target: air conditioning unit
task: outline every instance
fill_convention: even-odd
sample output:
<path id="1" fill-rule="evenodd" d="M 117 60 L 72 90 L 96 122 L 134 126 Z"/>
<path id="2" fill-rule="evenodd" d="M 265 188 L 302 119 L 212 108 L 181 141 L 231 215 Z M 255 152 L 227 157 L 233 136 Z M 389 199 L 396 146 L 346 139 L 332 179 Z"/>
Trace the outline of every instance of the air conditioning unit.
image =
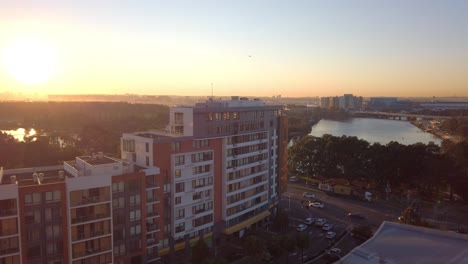
<path id="1" fill-rule="evenodd" d="M 34 182 L 37 183 L 38 179 L 38 173 L 33 173 L 32 176 Z"/>
<path id="2" fill-rule="evenodd" d="M 58 172 L 59 178 L 60 179 L 64 179 L 64 171 L 60 171 Z"/>
<path id="3" fill-rule="evenodd" d="M 44 173 L 39 173 L 39 180 L 42 182 L 44 178 Z"/>
<path id="4" fill-rule="evenodd" d="M 17 176 L 16 175 L 12 175 L 11 177 L 10 175 L 10 180 L 11 184 L 16 184 L 17 182 Z"/>

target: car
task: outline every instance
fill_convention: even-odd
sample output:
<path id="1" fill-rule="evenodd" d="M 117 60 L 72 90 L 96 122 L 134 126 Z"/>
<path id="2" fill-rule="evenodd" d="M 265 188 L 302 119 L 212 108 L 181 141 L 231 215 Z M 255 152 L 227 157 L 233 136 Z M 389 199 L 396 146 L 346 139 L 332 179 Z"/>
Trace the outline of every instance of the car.
<path id="1" fill-rule="evenodd" d="M 364 216 L 366 215 L 364 215 L 360 213 L 353 213 L 349 212 L 347 216 L 350 218 L 363 219 L 367 218 Z"/>
<path id="2" fill-rule="evenodd" d="M 326 231 L 330 231 L 333 227 L 333 224 L 324 224 L 322 228 L 322 229 Z"/>
<path id="3" fill-rule="evenodd" d="M 326 223 L 326 219 L 319 218 L 315 220 L 315 225 L 318 226 L 322 226 Z"/>
<path id="4" fill-rule="evenodd" d="M 292 176 L 292 178 L 291 176 L 289 180 L 292 182 L 294 182 L 298 181 L 298 178 L 296 176 Z"/>
<path id="5" fill-rule="evenodd" d="M 315 198 L 315 195 L 313 193 L 309 192 L 304 192 L 303 195 L 303 197 L 305 197 L 309 199 L 311 199 Z"/>
<path id="6" fill-rule="evenodd" d="M 309 218 L 311 217 L 307 218 L 306 218 L 304 222 L 306 223 L 304 224 L 311 225 L 313 222 L 314 224 L 315 219 L 313 218 Z"/>
<path id="7" fill-rule="evenodd" d="M 307 225 L 303 224 L 299 224 L 296 229 L 297 231 L 302 232 L 307 229 Z"/>
<path id="8" fill-rule="evenodd" d="M 333 248 L 328 251 L 326 252 L 329 254 L 335 254 L 339 255 L 341 253 L 341 249 L 337 248 Z"/>
<path id="9" fill-rule="evenodd" d="M 324 206 L 323 202 L 317 201 L 313 201 L 315 202 L 309 202 L 309 207 L 312 206 L 318 208 L 324 208 Z"/>
<path id="10" fill-rule="evenodd" d="M 335 238 L 336 234 L 335 232 L 330 231 L 326 233 L 326 237 L 327 239 L 331 239 Z"/>

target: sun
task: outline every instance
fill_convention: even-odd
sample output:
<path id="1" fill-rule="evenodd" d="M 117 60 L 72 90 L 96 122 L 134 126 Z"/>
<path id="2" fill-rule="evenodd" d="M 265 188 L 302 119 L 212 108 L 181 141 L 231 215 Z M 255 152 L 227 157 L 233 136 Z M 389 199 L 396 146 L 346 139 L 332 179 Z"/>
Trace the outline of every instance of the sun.
<path id="1" fill-rule="evenodd" d="M 24 39 L 11 42 L 5 49 L 4 54 L 5 66 L 9 73 L 18 81 L 28 85 L 41 84 L 51 79 L 56 71 L 57 67 L 57 54 L 53 47 L 48 43 L 40 40 L 32 39 Z"/>

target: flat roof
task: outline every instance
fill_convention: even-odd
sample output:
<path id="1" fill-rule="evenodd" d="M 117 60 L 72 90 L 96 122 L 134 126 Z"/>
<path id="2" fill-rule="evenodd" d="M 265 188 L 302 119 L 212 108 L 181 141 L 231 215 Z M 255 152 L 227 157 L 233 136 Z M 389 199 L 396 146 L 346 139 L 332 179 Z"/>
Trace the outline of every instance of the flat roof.
<path id="1" fill-rule="evenodd" d="M 97 165 L 108 164 L 117 163 L 117 161 L 108 157 L 104 156 L 95 155 L 94 157 L 92 156 L 79 156 L 78 158 L 92 165 Z"/>
<path id="2" fill-rule="evenodd" d="M 29 169 L 32 171 L 26 171 L 18 173 L 14 172 L 17 170 L 8 170 L 4 171 L 4 173 L 1 184 L 11 184 L 11 176 L 15 175 L 18 186 L 22 187 L 23 186 L 27 186 L 38 185 L 38 182 L 33 181 L 33 173 L 43 173 L 43 179 L 40 184 L 44 184 L 57 183 L 64 182 L 66 177 L 73 177 L 64 170 L 62 165 L 61 169 L 46 169 L 39 167 Z M 60 176 L 59 173 L 61 170 L 63 173 L 63 177 Z"/>
<path id="3" fill-rule="evenodd" d="M 446 263 L 456 264 L 468 263 L 468 236 L 449 231 L 445 231 L 391 222 L 384 222 L 374 235 L 374 236 L 360 246 L 356 248 L 336 263 L 353 264 L 370 263 L 374 264 L 388 263 L 386 264 L 415 263 L 433 264 Z"/>

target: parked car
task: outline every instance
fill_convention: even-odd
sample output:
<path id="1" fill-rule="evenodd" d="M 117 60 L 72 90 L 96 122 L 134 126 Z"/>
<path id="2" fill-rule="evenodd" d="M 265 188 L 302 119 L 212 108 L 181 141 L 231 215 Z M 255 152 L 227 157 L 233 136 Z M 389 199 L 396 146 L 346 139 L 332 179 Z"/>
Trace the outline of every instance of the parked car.
<path id="1" fill-rule="evenodd" d="M 324 224 L 322 228 L 322 229 L 326 231 L 330 231 L 333 227 L 333 224 Z"/>
<path id="2" fill-rule="evenodd" d="M 353 218 L 360 219 L 364 219 L 366 218 L 365 215 L 364 215 L 360 213 L 350 213 L 352 212 L 348 213 L 348 217 Z"/>
<path id="3" fill-rule="evenodd" d="M 315 219 L 313 218 L 306 218 L 304 222 L 306 223 L 304 224 L 311 225 L 313 222 L 314 224 Z"/>
<path id="4" fill-rule="evenodd" d="M 326 237 L 327 239 L 331 239 L 335 238 L 336 234 L 335 232 L 330 231 L 326 233 Z"/>
<path id="5" fill-rule="evenodd" d="M 331 249 L 326 253 L 331 254 L 335 254 L 339 255 L 341 253 L 341 249 L 337 248 L 333 248 Z"/>
<path id="6" fill-rule="evenodd" d="M 298 178 L 296 176 L 292 176 L 292 178 L 291 176 L 289 180 L 292 182 L 294 182 L 298 181 Z"/>
<path id="7" fill-rule="evenodd" d="M 297 231 L 302 232 L 305 230 L 306 230 L 307 226 L 308 225 L 303 224 L 299 224 L 296 229 Z"/>
<path id="8" fill-rule="evenodd" d="M 326 219 L 319 218 L 315 220 L 315 225 L 318 226 L 322 226 L 326 223 Z"/>
<path id="9" fill-rule="evenodd" d="M 309 192 L 304 192 L 303 195 L 303 197 L 305 197 L 309 199 L 311 199 L 315 198 L 315 195 L 313 193 Z"/>
<path id="10" fill-rule="evenodd" d="M 309 202 L 309 206 L 312 206 L 318 208 L 324 208 L 324 206 L 323 202 L 317 201 L 313 201 L 315 202 Z"/>

